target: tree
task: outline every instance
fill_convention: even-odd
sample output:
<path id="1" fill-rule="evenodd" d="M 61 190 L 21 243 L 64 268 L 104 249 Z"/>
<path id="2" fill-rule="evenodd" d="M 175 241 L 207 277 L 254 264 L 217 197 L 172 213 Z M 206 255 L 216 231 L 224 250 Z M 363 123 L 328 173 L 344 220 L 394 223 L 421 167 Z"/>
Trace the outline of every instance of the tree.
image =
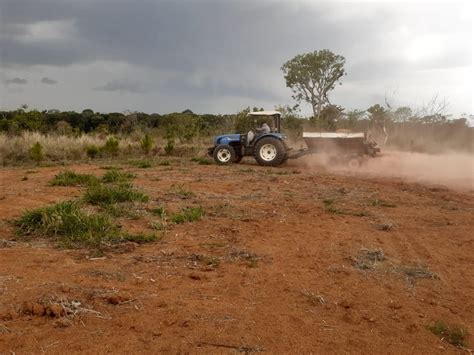
<path id="1" fill-rule="evenodd" d="M 291 88 L 294 94 L 293 97 L 298 102 L 305 101 L 312 106 L 314 118 L 319 118 L 322 108 L 324 104 L 330 104 L 328 97 L 329 92 L 334 89 L 339 80 L 345 73 L 344 67 L 345 59 L 343 56 L 334 54 L 330 51 L 325 49 L 320 51 L 315 51 L 311 53 L 301 54 L 283 64 L 281 68 L 283 72 L 287 87 Z"/>
<path id="2" fill-rule="evenodd" d="M 325 130 L 332 131 L 336 130 L 337 123 L 342 117 L 344 108 L 336 105 L 326 105 L 321 111 L 319 119 L 319 127 Z"/>

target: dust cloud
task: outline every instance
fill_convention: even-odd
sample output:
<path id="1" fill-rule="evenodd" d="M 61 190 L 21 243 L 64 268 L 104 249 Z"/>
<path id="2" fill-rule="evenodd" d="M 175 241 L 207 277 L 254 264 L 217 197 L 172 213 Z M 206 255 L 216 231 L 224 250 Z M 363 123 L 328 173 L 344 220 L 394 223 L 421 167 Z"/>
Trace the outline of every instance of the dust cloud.
<path id="1" fill-rule="evenodd" d="M 365 158 L 359 167 L 350 166 L 346 163 L 322 154 L 313 154 L 295 160 L 291 163 L 293 166 L 316 171 L 322 168 L 327 171 L 331 172 L 344 174 L 349 173 L 362 176 L 375 177 L 395 178 L 410 182 L 422 183 L 432 185 L 442 185 L 453 189 L 468 190 L 474 190 L 474 155 L 458 153 L 447 153 L 436 155 L 421 153 L 394 151 L 388 150 L 373 158 Z"/>

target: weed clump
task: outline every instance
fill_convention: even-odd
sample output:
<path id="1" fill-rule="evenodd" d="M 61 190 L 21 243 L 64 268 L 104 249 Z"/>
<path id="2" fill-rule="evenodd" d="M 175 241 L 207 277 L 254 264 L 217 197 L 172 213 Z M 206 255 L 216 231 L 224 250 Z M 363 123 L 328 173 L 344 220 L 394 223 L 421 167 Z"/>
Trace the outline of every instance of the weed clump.
<path id="1" fill-rule="evenodd" d="M 449 326 L 442 321 L 438 321 L 431 325 L 427 326 L 427 329 L 431 331 L 432 333 L 436 335 L 442 340 L 444 340 L 453 345 L 459 347 L 466 347 L 466 339 L 468 335 L 467 329 L 463 327 L 457 326 Z"/>
<path id="2" fill-rule="evenodd" d="M 83 197 L 84 201 L 90 203 L 94 205 L 104 205 L 116 203 L 134 201 L 143 202 L 147 202 L 149 198 L 146 194 L 136 190 L 129 184 L 125 183 L 121 183 L 117 185 L 112 185 L 94 184 L 89 186 Z"/>
<path id="3" fill-rule="evenodd" d="M 56 175 L 50 183 L 51 186 L 86 186 L 97 182 L 98 178 L 93 175 L 89 174 L 79 174 L 73 171 L 69 170 L 64 170 Z"/>
<path id="4" fill-rule="evenodd" d="M 182 211 L 171 216 L 171 221 L 176 224 L 180 224 L 188 222 L 193 222 L 201 220 L 204 214 L 202 207 L 198 206 L 200 207 L 188 207 L 181 210 Z"/>

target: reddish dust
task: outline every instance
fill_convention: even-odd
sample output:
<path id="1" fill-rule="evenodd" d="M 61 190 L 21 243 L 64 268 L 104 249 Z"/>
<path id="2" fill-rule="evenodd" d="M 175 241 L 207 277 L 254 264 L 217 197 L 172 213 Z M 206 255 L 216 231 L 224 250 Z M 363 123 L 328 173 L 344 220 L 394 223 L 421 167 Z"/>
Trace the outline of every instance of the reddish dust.
<path id="1" fill-rule="evenodd" d="M 387 151 L 374 158 L 364 158 L 359 167 L 350 166 L 344 162 L 327 155 L 320 155 L 316 154 L 296 160 L 293 164 L 304 167 L 310 170 L 315 170 L 323 168 L 331 172 L 342 173 L 353 173 L 359 175 L 378 177 L 399 178 L 405 181 L 410 182 L 426 183 L 432 185 L 443 185 L 452 189 L 470 190 L 474 189 L 474 155 L 458 153 L 448 153 L 437 155 L 432 155 L 423 153 L 419 153 L 395 151 Z"/>

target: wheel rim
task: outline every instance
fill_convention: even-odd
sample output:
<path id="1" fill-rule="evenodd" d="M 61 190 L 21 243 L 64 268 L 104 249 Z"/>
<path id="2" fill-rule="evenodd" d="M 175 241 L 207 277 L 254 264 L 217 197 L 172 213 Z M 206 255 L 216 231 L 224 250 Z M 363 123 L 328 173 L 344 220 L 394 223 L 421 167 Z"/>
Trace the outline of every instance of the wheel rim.
<path id="1" fill-rule="evenodd" d="M 260 149 L 260 150 L 259 154 L 262 159 L 266 161 L 270 161 L 274 160 L 278 153 L 276 147 L 272 144 L 264 144 Z"/>
<path id="2" fill-rule="evenodd" d="M 227 149 L 220 149 L 217 153 L 217 157 L 219 161 L 224 163 L 229 162 L 231 158 L 231 154 L 229 150 Z"/>

